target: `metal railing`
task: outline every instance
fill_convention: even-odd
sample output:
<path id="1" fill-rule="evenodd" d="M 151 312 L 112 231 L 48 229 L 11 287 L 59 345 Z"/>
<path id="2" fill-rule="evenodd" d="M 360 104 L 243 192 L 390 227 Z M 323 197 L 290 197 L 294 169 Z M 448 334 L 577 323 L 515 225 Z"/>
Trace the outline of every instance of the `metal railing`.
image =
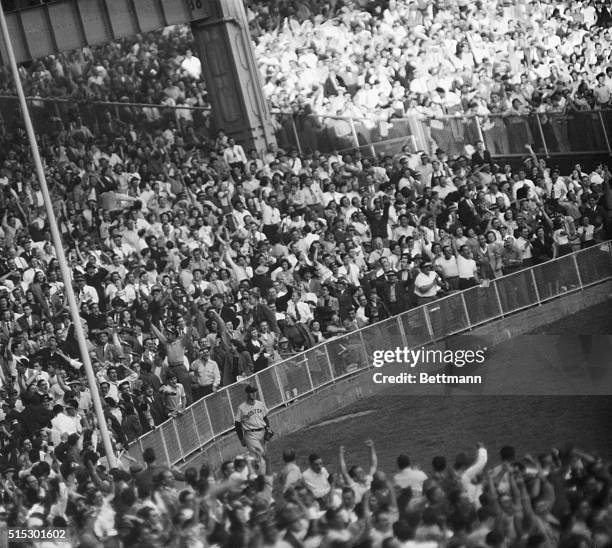
<path id="1" fill-rule="evenodd" d="M 135 130 L 155 134 L 156 130 L 165 130 L 171 121 L 181 128 L 188 123 L 192 123 L 196 129 L 209 128 L 211 137 L 214 131 L 212 125 L 211 109 L 207 107 L 196 107 L 184 105 L 175 106 L 121 102 L 77 101 L 54 98 L 27 97 L 27 100 L 36 133 L 55 135 L 80 118 L 83 124 L 89 128 L 96 137 L 100 135 L 115 136 L 121 133 L 122 128 L 132 124 Z M 12 96 L 0 96 L 0 118 L 5 131 L 12 131 L 23 124 L 17 98 Z"/>
<path id="2" fill-rule="evenodd" d="M 571 293 L 612 278 L 612 242 L 605 242 L 560 258 L 492 280 L 489 284 L 454 293 L 420 307 L 408 310 L 399 315 L 342 336 L 332 338 L 295 356 L 273 365 L 241 382 L 233 384 L 192 404 L 183 415 L 175 419 L 170 419 L 143 436 L 130 447 L 129 454 L 135 458 L 141 458 L 142 451 L 148 447 L 153 448 L 160 461 L 172 465 L 182 462 L 205 447 L 215 448 L 214 442 L 233 430 L 235 409 L 244 399 L 244 383 L 254 383 L 258 386 L 260 397 L 271 411 L 287 405 L 299 398 L 315 392 L 339 380 L 371 367 L 371 357 L 374 351 L 399 347 L 417 348 L 501 318 L 516 312 Z"/>
<path id="3" fill-rule="evenodd" d="M 612 153 L 612 110 L 594 110 L 567 114 L 542 113 L 519 116 L 490 115 L 486 117 L 463 114 L 432 118 L 417 116 L 386 119 L 304 115 L 273 111 L 272 119 L 278 144 L 284 148 L 296 148 L 302 153 L 318 151 L 323 153 L 361 151 L 364 156 L 373 157 L 381 153 L 394 155 L 407 144 L 412 151 L 425 150 L 433 153 L 439 147 L 452 157 L 467 153 L 465 147 L 482 139 L 493 157 L 525 156 L 525 144 L 531 144 L 535 152 L 546 156 L 600 153 Z M 166 129 L 170 120 L 180 127 L 191 122 L 197 130 L 206 129 L 210 137 L 215 131 L 210 107 L 174 106 L 120 102 L 78 101 L 56 98 L 28 97 L 28 102 L 37 132 L 54 135 L 79 118 L 95 135 L 120 133 L 118 124 L 133 124 L 135 130 L 153 133 L 159 129 Z M 22 125 L 16 96 L 0 96 L 0 119 L 5 130 L 11 131 Z"/>
<path id="4" fill-rule="evenodd" d="M 564 114 L 550 113 L 539 113 L 517 116 L 498 115 L 480 116 L 464 114 L 431 118 L 417 116 L 379 120 L 374 117 L 370 119 L 333 117 L 278 113 L 273 114 L 277 140 L 280 146 L 297 148 L 302 153 L 317 150 L 324 153 L 360 150 L 364 156 L 374 156 L 381 153 L 394 155 L 399 152 L 403 146 L 408 145 L 413 153 L 422 149 L 432 153 L 440 147 L 452 158 L 466 153 L 466 145 L 473 145 L 481 139 L 494 157 L 525 156 L 525 144 L 531 144 L 535 152 L 546 156 L 565 155 L 580 155 L 595 153 L 612 153 L 612 110 L 591 110 Z"/>

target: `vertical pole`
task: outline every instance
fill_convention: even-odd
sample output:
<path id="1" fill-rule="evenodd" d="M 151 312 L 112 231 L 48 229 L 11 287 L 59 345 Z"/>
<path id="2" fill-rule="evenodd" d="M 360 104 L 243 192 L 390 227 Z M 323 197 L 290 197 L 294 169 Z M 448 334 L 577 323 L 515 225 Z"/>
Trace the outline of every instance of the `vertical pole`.
<path id="1" fill-rule="evenodd" d="M 538 304 L 541 305 L 541 300 L 538 288 L 537 283 L 534 272 L 534 268 L 530 268 L 531 277 L 533 282 L 534 288 L 535 291 Z"/>
<path id="2" fill-rule="evenodd" d="M 355 145 L 355 149 L 359 151 L 359 141 L 354 122 L 354 120 L 351 116 L 350 121 L 351 129 L 353 140 L 354 138 Z"/>
<path id="3" fill-rule="evenodd" d="M 173 464 L 170 459 L 168 448 L 162 426 L 161 424 L 159 429 L 155 430 L 153 435 L 156 435 L 160 437 L 162 444 L 166 461 L 167 462 L 169 467 L 174 465 Z"/>
<path id="4" fill-rule="evenodd" d="M 498 304 L 500 315 L 503 319 L 504 313 L 497 283 L 497 280 L 492 280 L 493 285 L 495 290 L 496 297 Z"/>
<path id="5" fill-rule="evenodd" d="M 609 154 L 612 154 L 612 150 L 610 142 L 610 138 L 606 129 L 602 114 L 602 110 L 598 111 L 598 116 L 602 127 L 604 138 L 606 144 L 607 150 Z M 610 113 L 608 110 L 608 114 L 610 115 Z"/>
<path id="6" fill-rule="evenodd" d="M 273 369 L 277 383 L 281 396 L 282 401 L 284 404 L 287 400 L 285 394 L 283 385 L 282 385 L 278 371 L 278 367 L 275 366 Z"/>
<path id="7" fill-rule="evenodd" d="M 478 140 L 483 142 L 484 144 L 484 139 L 481 126 L 480 123 L 479 117 L 476 115 L 474 115 L 475 125 L 476 123 L 476 129 Z"/>
<path id="8" fill-rule="evenodd" d="M 574 252 L 573 256 L 573 260 L 576 271 L 577 276 L 580 288 L 582 289 L 583 287 L 582 277 L 581 276 L 577 260 L 576 254 Z"/>
<path id="9" fill-rule="evenodd" d="M 401 314 L 397 316 L 397 320 L 402 340 L 403 345 L 407 348 L 408 347 L 408 343 L 403 323 L 402 318 L 403 317 L 405 313 L 401 313 Z"/>
<path id="10" fill-rule="evenodd" d="M 435 342 L 436 340 L 435 334 L 433 328 L 427 307 L 426 305 L 422 305 L 421 307 L 423 311 L 430 336 L 431 340 L 430 342 Z"/>
<path id="11" fill-rule="evenodd" d="M 314 385 L 309 367 L 308 366 L 308 362 L 305 352 L 303 355 L 304 365 L 306 369 L 310 385 L 310 392 L 314 391 Z"/>
<path id="12" fill-rule="evenodd" d="M 359 333 L 361 348 L 362 346 L 362 359 L 365 358 L 366 366 L 370 368 L 370 363 L 369 356 L 363 335 L 363 330 L 361 329 L 357 332 Z"/>
<path id="13" fill-rule="evenodd" d="M 289 115 L 291 116 L 291 120 L 292 126 L 293 131 L 299 153 L 302 154 L 302 150 L 300 140 L 299 134 L 297 130 L 297 127 L 295 122 L 295 118 L 293 115 Z"/>
<path id="14" fill-rule="evenodd" d="M 324 345 L 324 346 L 328 364 L 330 370 L 331 378 L 331 379 L 335 379 L 335 374 L 332 365 L 327 344 Z"/>
<path id="15" fill-rule="evenodd" d="M 198 442 L 198 447 L 200 448 L 204 445 L 202 442 L 200 437 L 194 410 L 194 406 L 191 406 L 190 410 L 195 429 Z"/>
<path id="16" fill-rule="evenodd" d="M 542 126 L 541 123 L 539 114 L 535 114 L 536 118 L 539 132 L 542 140 L 545 156 L 548 157 L 549 153 Z"/>
<path id="17" fill-rule="evenodd" d="M 17 93 L 37 175 L 39 182 L 48 219 L 53 243 L 56 253 L 69 306 L 70 314 L 73 323 L 81 357 L 87 377 L 93 404 L 109 468 L 116 468 L 116 459 L 102 407 L 95 376 L 87 349 L 85 336 L 72 283 L 70 271 L 68 267 L 61 237 L 56 220 L 35 135 L 27 105 L 3 9 L 0 4 L 0 28 L 7 53 Z"/>
<path id="18" fill-rule="evenodd" d="M 215 439 L 215 433 L 213 427 L 212 422 L 208 408 L 208 405 L 205 398 L 204 399 L 204 405 L 206 417 L 208 421 L 210 430 L 210 434 L 211 438 L 208 440 L 206 440 L 205 444 L 206 444 Z"/>
<path id="19" fill-rule="evenodd" d="M 472 328 L 472 323 L 470 318 L 468 309 L 464 294 L 465 294 L 465 291 L 463 291 L 459 294 L 461 295 L 461 299 L 463 306 L 466 319 L 468 328 L 470 331 Z"/>
<path id="20" fill-rule="evenodd" d="M 184 452 L 182 446 L 180 433 L 178 429 L 177 423 L 176 419 L 172 421 L 172 422 L 176 436 L 177 441 L 180 454 L 181 454 L 181 459 L 184 463 L 186 456 Z M 171 462 L 171 465 L 173 466 L 177 463 L 175 462 Z"/>

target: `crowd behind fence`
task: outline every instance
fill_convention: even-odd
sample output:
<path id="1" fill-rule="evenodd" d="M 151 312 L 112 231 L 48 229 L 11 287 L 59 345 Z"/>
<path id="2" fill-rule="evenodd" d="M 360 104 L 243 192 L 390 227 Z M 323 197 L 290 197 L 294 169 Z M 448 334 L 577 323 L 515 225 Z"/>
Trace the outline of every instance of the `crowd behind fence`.
<path id="1" fill-rule="evenodd" d="M 371 367 L 373 351 L 399 348 L 418 348 L 516 312 L 571 293 L 612 278 L 612 242 L 604 243 L 491 281 L 487 284 L 456 292 L 435 301 L 351 333 L 328 340 L 306 351 L 272 366 L 241 382 L 230 385 L 194 403 L 179 417 L 167 421 L 135 442 L 129 449 L 129 455 L 140 460 L 144 448 L 152 447 L 160 460 L 172 465 L 182 462 L 206 446 L 215 450 L 215 440 L 233 430 L 235 409 L 244 399 L 244 382 L 255 383 L 259 390 L 259 396 L 271 412 L 338 380 Z"/>
<path id="2" fill-rule="evenodd" d="M 272 114 L 277 142 L 283 148 L 296 148 L 301 153 L 318 151 L 325 153 L 360 150 L 364 156 L 371 157 L 380 154 L 397 154 L 407 143 L 413 151 L 424 150 L 432 153 L 440 147 L 452 158 L 466 153 L 466 147 L 482 140 L 493 157 L 525 156 L 525 144 L 531 144 L 535 152 L 547 156 L 563 155 L 568 156 L 604 153 L 612 154 L 612 110 L 594 110 L 567 114 L 535 113 L 521 116 L 490 115 L 486 117 L 471 115 L 448 116 L 441 118 L 420 117 L 367 119 L 339 117 L 327 117 L 276 112 Z M 197 130 L 213 137 L 216 131 L 210 107 L 149 105 L 120 102 L 83 102 L 52 98 L 31 98 L 28 102 L 37 132 L 53 135 L 62 131 L 64 124 L 76 123 L 78 117 L 94 134 L 103 133 L 104 125 L 119 122 L 133 125 L 135 130 L 154 134 L 156 130 L 167 128 L 170 121 L 179 126 L 192 123 Z M 0 121 L 5 132 L 13 130 L 22 123 L 16 96 L 0 96 Z"/>
<path id="3" fill-rule="evenodd" d="M 491 115 L 485 117 L 466 114 L 434 118 L 423 117 L 371 119 L 328 117 L 294 114 L 275 114 L 276 136 L 279 146 L 296 148 L 302 153 L 317 150 L 323 153 L 348 151 L 358 149 L 366 156 L 398 153 L 404 145 L 409 144 L 414 152 L 422 149 L 432 153 L 439 147 L 452 158 L 466 153 L 466 147 L 482 140 L 493 157 L 524 156 L 526 144 L 531 144 L 535 152 L 546 156 L 563 155 L 580 155 L 596 153 L 612 153 L 612 110 L 593 110 L 568 114 L 538 113 L 517 116 Z"/>
<path id="4" fill-rule="evenodd" d="M 76 124 L 78 119 L 95 135 L 113 133 L 105 130 L 105 124 L 111 126 L 116 123 L 131 124 L 136 131 L 154 135 L 157 130 L 165 130 L 171 122 L 182 128 L 186 123 L 193 123 L 194 127 L 213 138 L 214 130 L 212 123 L 211 111 L 210 107 L 171 106 L 122 102 L 96 102 L 28 97 L 27 102 L 36 132 L 51 135 L 58 134 L 72 124 Z M 10 132 L 23 125 L 17 98 L 10 96 L 0 96 L 0 118 L 3 132 Z"/>

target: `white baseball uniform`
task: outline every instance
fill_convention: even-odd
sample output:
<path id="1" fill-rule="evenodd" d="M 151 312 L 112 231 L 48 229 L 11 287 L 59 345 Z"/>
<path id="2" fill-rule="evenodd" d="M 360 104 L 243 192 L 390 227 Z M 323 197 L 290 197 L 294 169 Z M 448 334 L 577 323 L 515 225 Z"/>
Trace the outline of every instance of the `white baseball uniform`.
<path id="1" fill-rule="evenodd" d="M 261 467 L 263 458 L 265 454 L 265 442 L 264 440 L 266 424 L 264 420 L 268 413 L 266 406 L 260 400 L 255 400 L 252 404 L 245 402 L 241 403 L 236 411 L 235 422 L 241 423 L 245 443 L 248 450 L 255 454 Z"/>

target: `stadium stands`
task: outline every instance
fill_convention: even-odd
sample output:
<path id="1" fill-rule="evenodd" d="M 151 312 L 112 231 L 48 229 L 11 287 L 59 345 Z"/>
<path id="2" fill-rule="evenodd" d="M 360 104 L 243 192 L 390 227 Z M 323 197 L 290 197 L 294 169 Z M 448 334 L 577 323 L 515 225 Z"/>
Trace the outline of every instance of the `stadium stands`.
<path id="1" fill-rule="evenodd" d="M 35 120 L 46 173 L 70 265 L 108 423 L 117 451 L 123 455 L 129 443 L 203 396 L 324 341 L 377 322 L 435 299 L 602 242 L 612 236 L 612 198 L 609 165 L 580 165 L 562 173 L 528 144 L 531 130 L 520 117 L 523 113 L 569 115 L 573 112 L 605 112 L 603 132 L 611 122 L 610 12 L 599 4 L 536 2 L 276 2 L 253 2 L 247 7 L 271 106 L 299 115 L 303 134 L 316 134 L 318 116 L 333 115 L 336 144 L 323 154 L 314 139 L 298 149 L 247 150 L 205 120 L 206 92 L 187 29 L 180 27 L 31 63 L 21 69 Z M 334 546 L 367 541 L 372 546 L 571 546 L 610 544 L 609 465 L 583 453 L 554 451 L 523 466 L 506 452 L 505 464 L 481 475 L 485 448 L 479 448 L 476 469 L 463 459 L 450 471 L 438 461 L 428 479 L 404 465 L 398 495 L 382 473 L 344 475 L 315 499 L 313 492 L 327 480 L 314 457 L 307 482 L 293 485 L 297 472 L 288 455 L 285 482 L 272 512 L 269 478 L 253 479 L 242 496 L 242 481 L 258 474 L 249 462 L 227 463 L 220 477 L 208 469 L 183 474 L 156 465 L 154 451 L 146 451 L 146 462 L 108 471 L 100 443 L 44 209 L 19 114 L 3 98 L 0 157 L 0 460 L 3 496 L 0 522 L 16 526 L 68 526 L 80 546 L 245 546 Z M 457 112 L 478 115 L 486 139 L 472 139 L 470 150 L 443 149 L 430 124 L 436 146 L 416 150 L 406 144 L 397 155 L 367 157 L 353 149 L 352 130 L 345 116 L 385 122 L 409 114 L 426 117 Z M 508 140 L 523 157 L 519 168 L 499 164 L 488 144 Z M 580 137 L 569 130 L 552 136 L 570 150 Z M 75 105 L 48 113 L 48 98 L 66 98 Z M 13 94 L 8 70 L 0 68 L 0 92 Z"/>

